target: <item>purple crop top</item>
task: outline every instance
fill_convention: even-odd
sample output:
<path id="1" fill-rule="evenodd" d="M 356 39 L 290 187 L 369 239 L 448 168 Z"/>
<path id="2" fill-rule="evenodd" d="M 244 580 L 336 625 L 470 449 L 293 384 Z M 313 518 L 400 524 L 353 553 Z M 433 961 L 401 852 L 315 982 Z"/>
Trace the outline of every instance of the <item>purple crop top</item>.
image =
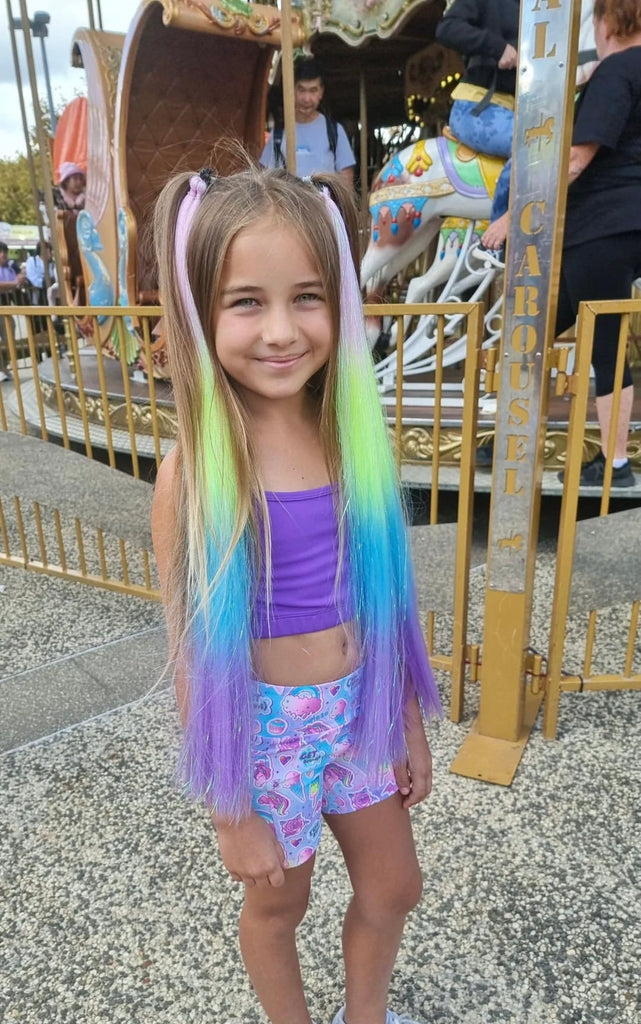
<path id="1" fill-rule="evenodd" d="M 253 634 L 255 638 L 278 637 L 323 630 L 351 620 L 347 563 L 344 557 L 338 590 L 335 585 L 338 559 L 338 531 L 334 501 L 335 486 L 328 486 L 304 491 L 282 492 L 266 492 L 271 530 L 272 556 L 272 591 L 268 617 L 264 570 L 261 575 L 253 615 Z"/>

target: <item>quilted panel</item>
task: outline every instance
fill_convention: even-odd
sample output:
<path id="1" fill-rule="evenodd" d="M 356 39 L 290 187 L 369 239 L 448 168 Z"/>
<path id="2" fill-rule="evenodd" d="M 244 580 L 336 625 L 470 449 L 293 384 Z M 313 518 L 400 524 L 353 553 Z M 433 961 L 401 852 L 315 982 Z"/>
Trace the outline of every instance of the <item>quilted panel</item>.
<path id="1" fill-rule="evenodd" d="M 253 156 L 260 152 L 263 142 L 267 77 L 273 49 L 240 40 L 164 26 L 161 19 L 161 7 L 156 7 L 148 21 L 136 53 L 127 108 L 127 179 L 130 205 L 137 224 L 137 290 L 151 291 L 157 287 L 148 229 L 154 201 L 168 178 L 180 169 L 195 169 L 212 164 L 223 174 L 231 170 L 229 154 L 215 158 L 216 143 L 225 138 L 238 138 Z"/>

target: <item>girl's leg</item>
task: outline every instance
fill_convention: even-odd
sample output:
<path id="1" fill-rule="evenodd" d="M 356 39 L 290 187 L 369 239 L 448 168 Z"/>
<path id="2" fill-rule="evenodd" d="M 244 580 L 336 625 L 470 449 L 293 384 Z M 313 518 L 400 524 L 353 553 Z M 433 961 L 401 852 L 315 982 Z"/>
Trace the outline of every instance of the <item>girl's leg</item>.
<path id="1" fill-rule="evenodd" d="M 509 206 L 511 163 L 511 156 L 507 161 L 498 178 L 492 204 L 490 219 L 493 222 L 508 212 Z"/>
<path id="2" fill-rule="evenodd" d="M 326 819 L 342 850 L 353 889 L 353 896 L 346 913 L 343 930 L 343 945 L 346 981 L 345 1024 L 385 1024 L 388 990 L 407 914 L 415 907 L 421 896 L 422 880 L 413 840 L 409 812 L 402 809 L 401 798 L 398 793 L 384 801 L 351 813 L 326 815 Z"/>
<path id="3" fill-rule="evenodd" d="M 315 857 L 311 858 L 302 865 L 285 871 L 285 883 L 281 888 L 265 887 L 246 887 L 244 904 L 240 917 L 239 931 L 241 951 L 246 968 L 258 998 L 272 1024 L 312 1024 L 304 994 L 296 946 L 295 933 L 306 912 Z"/>
<path id="4" fill-rule="evenodd" d="M 473 112 L 477 104 L 471 101 L 455 100 L 452 107 L 449 120 L 451 130 L 458 139 L 466 145 L 482 153 L 507 158 L 511 156 L 514 120 L 514 112 L 505 108 L 491 104 L 477 116 Z"/>

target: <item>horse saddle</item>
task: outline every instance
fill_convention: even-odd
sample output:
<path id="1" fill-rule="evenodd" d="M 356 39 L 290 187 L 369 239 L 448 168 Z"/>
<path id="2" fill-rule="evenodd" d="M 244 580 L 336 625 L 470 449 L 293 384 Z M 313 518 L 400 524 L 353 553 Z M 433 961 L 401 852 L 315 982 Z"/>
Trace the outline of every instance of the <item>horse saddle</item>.
<path id="1" fill-rule="evenodd" d="M 442 131 L 442 135 L 447 142 L 447 147 L 452 165 L 456 168 L 460 177 L 470 185 L 477 185 L 482 184 L 490 197 L 494 194 L 498 178 L 505 164 L 505 159 L 479 152 L 464 144 L 454 135 L 449 126 L 445 126 Z"/>

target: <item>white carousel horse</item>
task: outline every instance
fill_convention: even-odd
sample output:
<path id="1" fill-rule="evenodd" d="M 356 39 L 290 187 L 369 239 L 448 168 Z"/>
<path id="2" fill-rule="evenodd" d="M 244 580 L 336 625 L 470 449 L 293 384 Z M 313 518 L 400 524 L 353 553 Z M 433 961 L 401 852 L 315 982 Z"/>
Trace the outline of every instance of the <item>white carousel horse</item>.
<path id="1" fill-rule="evenodd" d="M 367 292 L 374 293 L 423 252 L 436 233 L 441 232 L 436 257 L 425 275 L 411 280 L 405 302 L 422 302 L 427 294 L 443 284 L 438 301 L 459 300 L 463 292 L 472 292 L 471 301 L 477 301 L 486 292 L 498 271 L 491 264 L 472 260 L 470 253 L 484 229 L 480 226 L 489 216 L 493 191 L 503 164 L 501 159 L 476 153 L 450 137 L 419 140 L 396 154 L 384 167 L 375 182 L 369 200 L 372 222 L 370 242 L 361 267 L 361 280 Z M 404 346 L 404 376 L 423 374 L 434 368 L 434 356 L 428 354 L 436 342 L 434 318 L 422 318 Z M 396 366 L 396 353 L 392 352 L 375 367 L 384 389 L 393 386 Z M 446 365 L 459 361 L 463 356 L 466 340 L 465 335 L 447 348 L 444 359 Z M 455 332 L 461 317 L 448 319 L 446 340 Z M 494 307 L 486 318 L 488 328 L 495 316 Z M 392 328 L 391 344 L 395 345 L 395 328 Z"/>

